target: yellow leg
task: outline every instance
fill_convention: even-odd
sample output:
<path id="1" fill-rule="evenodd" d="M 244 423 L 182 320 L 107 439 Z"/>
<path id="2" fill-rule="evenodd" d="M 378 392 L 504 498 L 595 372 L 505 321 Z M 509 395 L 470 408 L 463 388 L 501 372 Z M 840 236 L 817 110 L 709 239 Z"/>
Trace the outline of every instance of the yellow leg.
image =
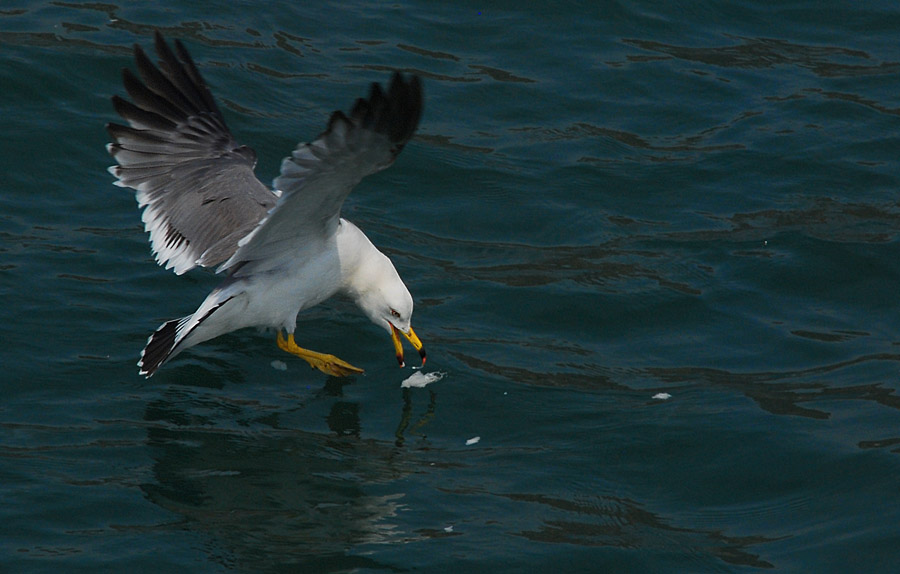
<path id="1" fill-rule="evenodd" d="M 277 343 L 278 347 L 287 352 L 295 355 L 305 360 L 312 367 L 333 376 L 346 376 L 363 373 L 363 370 L 351 365 L 335 356 L 330 354 L 324 354 L 302 348 L 296 345 L 293 334 L 289 334 L 286 341 L 280 329 L 277 336 Z"/>

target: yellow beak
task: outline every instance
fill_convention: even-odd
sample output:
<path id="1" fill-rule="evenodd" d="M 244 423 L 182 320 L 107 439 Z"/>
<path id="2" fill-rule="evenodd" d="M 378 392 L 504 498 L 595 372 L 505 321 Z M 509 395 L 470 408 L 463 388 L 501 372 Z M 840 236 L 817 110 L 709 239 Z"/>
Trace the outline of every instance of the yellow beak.
<path id="1" fill-rule="evenodd" d="M 417 351 L 422 359 L 422 365 L 424 366 L 426 359 L 426 352 L 422 343 L 410 326 L 409 333 L 404 333 L 391 324 L 392 335 L 392 339 L 396 352 L 396 356 L 401 367 L 405 366 L 402 343 L 400 337 L 401 332 L 406 337 Z"/>

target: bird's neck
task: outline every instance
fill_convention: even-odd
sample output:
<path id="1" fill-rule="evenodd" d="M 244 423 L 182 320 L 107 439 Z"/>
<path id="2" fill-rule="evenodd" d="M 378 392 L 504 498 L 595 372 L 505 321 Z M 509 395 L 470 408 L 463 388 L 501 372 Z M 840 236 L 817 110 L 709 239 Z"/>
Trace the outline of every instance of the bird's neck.
<path id="1" fill-rule="evenodd" d="M 378 277 L 382 272 L 381 268 L 386 264 L 392 267 L 389 260 L 376 248 L 362 231 L 351 222 L 341 219 L 340 226 L 336 236 L 337 247 L 341 271 L 341 290 L 355 300 L 373 284 L 373 278 Z"/>
<path id="2" fill-rule="evenodd" d="M 389 327 L 379 316 L 379 303 L 383 303 L 386 290 L 406 289 L 390 259 L 376 248 L 360 229 L 346 220 L 341 220 L 341 226 L 337 235 L 337 244 L 341 270 L 341 283 L 340 292 L 352 299 L 361 310 L 376 324 Z"/>

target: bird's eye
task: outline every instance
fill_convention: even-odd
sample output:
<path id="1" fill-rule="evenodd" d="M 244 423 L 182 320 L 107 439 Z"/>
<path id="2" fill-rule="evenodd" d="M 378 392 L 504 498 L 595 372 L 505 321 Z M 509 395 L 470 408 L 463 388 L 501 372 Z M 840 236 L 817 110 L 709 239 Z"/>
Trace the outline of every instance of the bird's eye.
<path id="1" fill-rule="evenodd" d="M 396 318 L 400 318 L 400 313 L 394 309 L 391 309 L 391 315 Z"/>

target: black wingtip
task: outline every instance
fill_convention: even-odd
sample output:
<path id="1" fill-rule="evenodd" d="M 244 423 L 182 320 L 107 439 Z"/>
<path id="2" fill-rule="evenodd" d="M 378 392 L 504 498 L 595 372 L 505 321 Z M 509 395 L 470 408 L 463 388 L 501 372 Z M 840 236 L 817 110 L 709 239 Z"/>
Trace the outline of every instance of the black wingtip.
<path id="1" fill-rule="evenodd" d="M 168 59 L 167 56 L 172 57 L 172 53 L 170 48 L 164 37 L 160 31 L 157 28 L 154 32 L 154 44 L 156 51 L 160 58 L 164 60 Z"/>
<path id="2" fill-rule="evenodd" d="M 410 140 L 418 126 L 423 110 L 424 97 L 421 81 L 418 76 L 412 74 L 406 82 L 401 73 L 395 72 L 392 77 L 390 85 L 386 96 L 391 105 L 393 115 L 404 120 L 393 126 L 392 138 L 400 143 Z"/>
<path id="3" fill-rule="evenodd" d="M 140 369 L 139 373 L 149 378 L 154 374 L 170 355 L 175 345 L 177 330 L 180 320 L 176 319 L 165 323 L 151 335 L 138 363 Z"/>
<path id="4" fill-rule="evenodd" d="M 405 76 L 396 70 L 392 75 L 386 91 L 380 83 L 372 83 L 367 98 L 361 98 L 357 100 L 350 114 L 352 118 L 363 126 L 388 136 L 399 152 L 407 141 L 411 139 L 419 123 L 422 114 L 424 101 L 422 83 L 419 77 L 415 75 Z"/>

